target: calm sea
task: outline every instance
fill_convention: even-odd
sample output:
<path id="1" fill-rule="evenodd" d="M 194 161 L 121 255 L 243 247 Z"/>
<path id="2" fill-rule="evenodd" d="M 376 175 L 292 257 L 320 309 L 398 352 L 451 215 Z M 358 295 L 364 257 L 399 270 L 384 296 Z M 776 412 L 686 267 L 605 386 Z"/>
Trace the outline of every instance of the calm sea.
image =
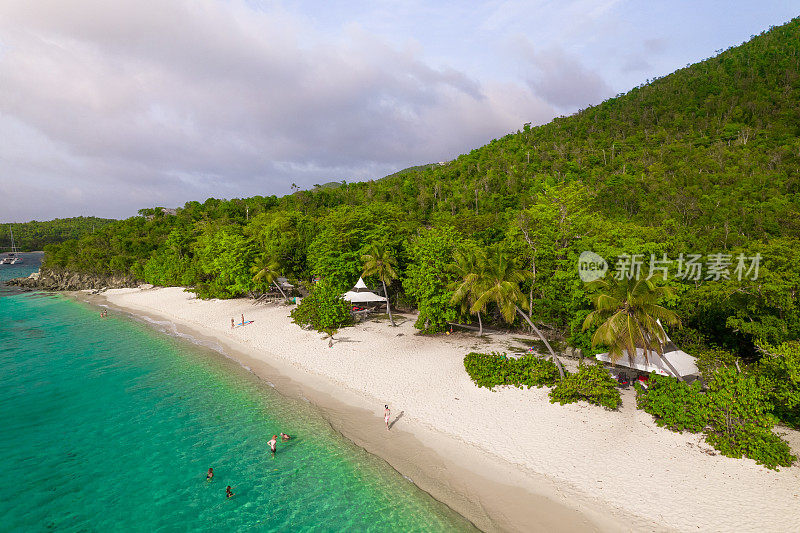
<path id="1" fill-rule="evenodd" d="M 473 526 L 380 461 L 338 435 L 309 404 L 282 396 L 244 369 L 208 349 L 160 333 L 132 319 L 114 315 L 101 320 L 98 309 L 57 295 L 0 290 L 0 468 L 4 486 L 0 493 L 0 531 L 196 531 L 466 531 Z M 0 265 L 0 280 L 27 274 L 38 267 L 32 255 L 24 265 Z M 295 437 L 279 446 L 274 458 L 268 451 L 267 440 L 282 431 Z M 205 480 L 208 467 L 213 467 L 216 475 L 210 483 Z M 232 486 L 235 497 L 226 499 L 225 486 Z"/>

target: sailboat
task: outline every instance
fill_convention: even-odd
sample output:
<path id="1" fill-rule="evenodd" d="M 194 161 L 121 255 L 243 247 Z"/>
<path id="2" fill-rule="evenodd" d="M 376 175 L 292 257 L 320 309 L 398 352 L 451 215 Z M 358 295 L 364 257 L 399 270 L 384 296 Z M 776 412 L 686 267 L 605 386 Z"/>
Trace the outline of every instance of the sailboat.
<path id="1" fill-rule="evenodd" d="M 7 255 L 0 263 L 1 264 L 16 264 L 24 262 L 21 256 L 20 256 L 14 241 L 13 230 L 10 225 L 11 241 L 11 251 Z"/>

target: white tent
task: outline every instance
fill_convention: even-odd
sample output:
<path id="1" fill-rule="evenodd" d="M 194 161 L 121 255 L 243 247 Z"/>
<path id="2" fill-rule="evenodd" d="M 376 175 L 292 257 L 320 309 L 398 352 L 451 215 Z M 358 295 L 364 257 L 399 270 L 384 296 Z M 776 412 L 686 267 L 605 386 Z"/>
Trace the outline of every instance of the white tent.
<path id="1" fill-rule="evenodd" d="M 367 287 L 362 278 L 359 279 L 355 286 L 349 291 L 342 295 L 343 299 L 355 303 L 386 302 L 386 298 L 378 295 L 370 291 Z"/>
<path id="2" fill-rule="evenodd" d="M 651 351 L 645 362 L 645 351 L 641 348 L 636 348 L 636 356 L 631 360 L 628 351 L 624 352 L 622 357 L 614 364 L 635 369 L 645 372 L 655 372 L 661 375 L 668 376 L 673 376 L 673 372 L 663 359 L 666 359 L 675 369 L 681 377 L 699 373 L 694 357 L 678 349 L 669 339 L 667 343 L 664 347 L 664 353 L 663 358 L 657 353 Z M 612 359 L 608 353 L 595 355 L 598 360 L 610 363 Z"/>

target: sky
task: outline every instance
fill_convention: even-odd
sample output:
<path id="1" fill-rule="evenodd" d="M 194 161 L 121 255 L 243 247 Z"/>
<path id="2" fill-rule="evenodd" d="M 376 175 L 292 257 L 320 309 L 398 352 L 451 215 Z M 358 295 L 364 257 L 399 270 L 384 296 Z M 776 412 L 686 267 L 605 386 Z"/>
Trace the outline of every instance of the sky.
<path id="1" fill-rule="evenodd" d="M 569 114 L 748 40 L 751 36 L 800 15 L 800 1 L 701 1 L 547 0 L 474 2 L 419 0 L 354 2 L 339 1 L 181 0 L 1 0 L 0 5 L 0 221 L 13 222 L 85 215 L 125 218 L 148 206 L 181 207 L 186 201 L 290 193 L 293 183 L 303 188 L 330 181 L 375 179 L 416 164 L 449 160 L 522 127 L 523 123 L 543 124 L 557 116 Z"/>

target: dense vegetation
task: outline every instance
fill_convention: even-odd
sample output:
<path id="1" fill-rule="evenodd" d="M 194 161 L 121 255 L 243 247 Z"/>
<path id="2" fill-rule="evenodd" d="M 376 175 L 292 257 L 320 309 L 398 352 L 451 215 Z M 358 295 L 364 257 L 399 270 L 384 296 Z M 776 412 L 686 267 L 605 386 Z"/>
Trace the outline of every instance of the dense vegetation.
<path id="1" fill-rule="evenodd" d="M 556 363 L 531 354 L 516 358 L 510 358 L 505 354 L 494 352 L 488 354 L 472 352 L 466 355 L 463 362 L 467 373 L 477 386 L 491 389 L 507 385 L 522 388 L 540 387 L 544 386 L 553 387 L 549 394 L 551 403 L 567 404 L 582 401 L 614 410 L 622 403 L 617 383 L 600 364 L 581 364 L 576 374 L 565 372 L 565 376 L 561 380 Z"/>
<path id="2" fill-rule="evenodd" d="M 790 467 L 796 460 L 787 443 L 772 431 L 777 419 L 772 413 L 774 407 L 769 401 L 771 385 L 761 375 L 740 372 L 732 368 L 719 368 L 708 379 L 706 390 L 702 389 L 699 382 L 688 385 L 670 378 L 651 374 L 647 390 L 637 386 L 638 396 L 637 400 L 638 406 L 654 416 L 657 423 L 675 431 L 703 432 L 707 442 L 726 456 L 737 458 L 744 456 L 754 459 L 758 463 L 774 469 L 780 466 Z"/>
<path id="3" fill-rule="evenodd" d="M 527 355 L 517 358 L 509 358 L 504 354 L 494 352 L 489 354 L 472 352 L 464 357 L 464 365 L 468 374 L 477 386 L 492 389 L 497 386 L 510 385 L 520 388 L 524 387 L 528 388 L 554 385 L 558 378 L 558 371 L 554 363 L 540 358 L 534 355 Z"/>
<path id="4" fill-rule="evenodd" d="M 46 245 L 60 243 L 70 239 L 79 239 L 115 221 L 111 219 L 106 219 L 94 217 L 75 217 L 45 221 L 33 221 L 22 223 L 12 223 L 0 224 L 0 251 L 11 250 L 11 230 L 13 230 L 15 244 L 20 251 L 30 251 L 43 250 Z"/>
<path id="5" fill-rule="evenodd" d="M 662 270 L 639 305 L 662 307 L 671 338 L 685 350 L 702 355 L 708 378 L 731 369 L 758 375 L 776 415 L 788 424 L 797 424 L 797 362 L 780 347 L 800 339 L 800 270 L 796 263 L 800 235 L 800 18 L 755 37 L 749 42 L 575 114 L 538 127 L 527 126 L 447 163 L 414 167 L 379 180 L 297 191 L 288 196 L 190 202 L 173 215 L 158 208 L 141 210 L 140 216 L 106 225 L 83 237 L 47 247 L 46 267 L 107 274 L 125 272 L 156 285 L 189 285 L 202 297 L 233 297 L 264 289 L 264 282 L 252 275 L 266 264 L 292 280 L 323 278 L 330 294 L 348 289 L 364 271 L 364 257 L 391 257 L 392 276 L 373 270 L 372 284 L 384 284 L 395 306 L 419 311 L 418 328 L 426 332 L 442 331 L 454 321 L 545 330 L 547 338 L 589 351 L 603 319 L 614 317 L 614 307 L 602 311 L 596 293 L 579 278 L 578 259 L 585 250 L 600 254 L 616 274 Z M 719 446 L 734 453 L 741 447 L 723 430 L 714 433 Z M 689 420 L 667 423 L 672 426 L 694 427 Z M 471 273 L 480 279 L 478 290 L 471 286 Z M 588 366 L 580 379 L 594 379 Z"/>

